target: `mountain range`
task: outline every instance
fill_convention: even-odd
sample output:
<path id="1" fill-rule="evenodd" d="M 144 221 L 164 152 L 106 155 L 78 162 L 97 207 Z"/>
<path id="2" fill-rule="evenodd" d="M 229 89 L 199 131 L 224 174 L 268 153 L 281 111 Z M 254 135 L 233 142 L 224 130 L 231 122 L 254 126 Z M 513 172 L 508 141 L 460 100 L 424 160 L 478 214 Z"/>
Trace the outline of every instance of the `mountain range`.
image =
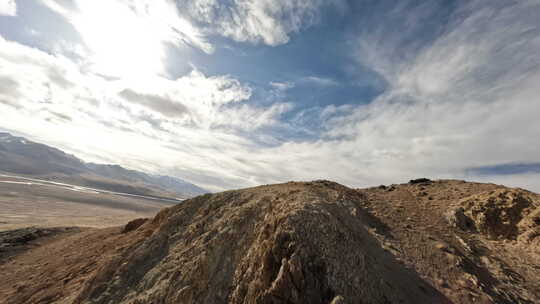
<path id="1" fill-rule="evenodd" d="M 178 178 L 161 175 L 155 175 L 128 169 L 118 165 L 89 163 L 53 147 L 31 141 L 22 137 L 18 137 L 6 132 L 0 132 L 0 172 L 22 176 L 44 179 L 110 191 L 139 195 L 175 198 L 185 198 L 209 192 L 198 186 Z"/>

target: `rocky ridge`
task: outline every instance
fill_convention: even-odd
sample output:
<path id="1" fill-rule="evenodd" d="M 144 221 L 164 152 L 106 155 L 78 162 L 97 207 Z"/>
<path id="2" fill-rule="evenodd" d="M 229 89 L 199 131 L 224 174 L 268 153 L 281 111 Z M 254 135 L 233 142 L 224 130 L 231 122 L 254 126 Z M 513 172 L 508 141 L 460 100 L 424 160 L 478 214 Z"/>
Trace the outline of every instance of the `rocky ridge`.
<path id="1" fill-rule="evenodd" d="M 406 184 L 360 189 L 351 189 L 329 181 L 272 185 L 200 196 L 163 210 L 154 219 L 130 221 L 125 227 L 89 230 L 61 238 L 13 257 L 0 267 L 0 279 L 11 278 L 10 283 L 0 286 L 0 303 L 339 303 L 540 303 L 540 261 L 538 243 L 540 196 L 527 191 L 495 185 L 443 180 L 439 181 L 419 180 Z"/>

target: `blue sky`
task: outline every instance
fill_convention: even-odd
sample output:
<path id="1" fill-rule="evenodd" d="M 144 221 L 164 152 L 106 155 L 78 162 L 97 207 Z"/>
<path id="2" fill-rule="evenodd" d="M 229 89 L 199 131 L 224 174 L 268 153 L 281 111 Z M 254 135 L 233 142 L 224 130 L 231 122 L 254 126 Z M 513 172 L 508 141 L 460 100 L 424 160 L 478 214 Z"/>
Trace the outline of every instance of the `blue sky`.
<path id="1" fill-rule="evenodd" d="M 414 177 L 455 178 L 503 183 L 539 191 L 540 82 L 540 3 L 536 1 L 427 1 L 215 0 L 170 1 L 166 0 L 127 0 L 105 1 L 62 0 L 0 1 L 0 128 L 70 151 L 85 160 L 118 163 L 131 168 L 180 177 L 215 191 L 292 180 L 330 179 L 355 187 L 402 182 Z"/>

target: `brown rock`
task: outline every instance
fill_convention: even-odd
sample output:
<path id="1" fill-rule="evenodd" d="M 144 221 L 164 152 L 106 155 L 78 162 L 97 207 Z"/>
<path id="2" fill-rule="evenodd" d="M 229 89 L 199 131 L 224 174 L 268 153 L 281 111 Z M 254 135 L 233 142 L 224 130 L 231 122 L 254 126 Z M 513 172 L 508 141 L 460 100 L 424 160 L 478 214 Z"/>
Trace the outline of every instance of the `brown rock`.
<path id="1" fill-rule="evenodd" d="M 374 189 L 351 189 L 325 180 L 307 183 L 288 183 L 200 196 L 163 210 L 151 220 L 137 220 L 119 228 L 91 229 L 44 241 L 0 265 L 0 281 L 17 283 L 0 284 L 0 303 L 128 303 L 132 304 L 155 303 L 452 303 L 540 303 L 540 258 L 538 249 L 539 195 L 525 191 L 489 184 L 467 183 L 460 181 L 435 181 L 422 186 L 437 199 L 426 206 L 424 198 L 415 195 L 418 185 L 393 185 L 393 192 Z"/>
<path id="2" fill-rule="evenodd" d="M 471 223 L 474 225 L 475 229 L 492 239 L 506 239 L 515 240 L 522 234 L 528 230 L 535 230 L 535 228 L 540 226 L 540 202 L 534 199 L 532 193 L 519 189 L 499 189 L 497 190 L 479 194 L 463 199 L 460 204 L 463 208 L 458 208 L 455 214 L 455 220 L 458 226 L 463 229 L 469 227 Z"/>
<path id="3" fill-rule="evenodd" d="M 372 303 L 403 302 L 408 303 L 449 302 L 443 295 L 401 264 L 372 237 L 365 227 L 369 220 L 369 215 L 362 208 L 363 197 L 355 191 L 334 183 L 322 181 L 310 183 L 292 183 L 227 192 L 189 200 L 167 211 L 168 217 L 157 226 L 151 236 L 138 246 L 113 259 L 87 283 L 77 299 L 76 303 L 119 303 L 154 302 L 219 303 L 343 303 L 347 300 L 356 303 L 367 298 Z M 224 227 L 237 229 L 239 234 L 232 240 Z M 283 197 L 278 201 L 272 201 L 267 197 Z M 350 211 L 351 206 L 358 210 L 355 216 Z M 423 291 L 415 286 L 428 286 Z M 211 209 L 207 216 L 201 211 Z M 212 235 L 211 239 L 206 239 L 205 235 Z"/>
<path id="4" fill-rule="evenodd" d="M 144 224 L 148 219 L 146 218 L 137 218 L 139 219 L 135 219 L 127 223 L 122 231 L 122 233 L 127 233 L 137 229 L 138 228 Z"/>

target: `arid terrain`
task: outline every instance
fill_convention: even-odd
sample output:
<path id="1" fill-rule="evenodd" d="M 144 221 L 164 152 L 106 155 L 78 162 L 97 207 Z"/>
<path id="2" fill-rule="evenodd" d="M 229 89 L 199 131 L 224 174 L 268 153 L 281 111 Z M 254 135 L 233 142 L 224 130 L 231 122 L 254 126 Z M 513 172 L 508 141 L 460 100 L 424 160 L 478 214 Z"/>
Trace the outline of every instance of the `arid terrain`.
<path id="1" fill-rule="evenodd" d="M 123 226 L 102 229 L 86 228 L 17 230 L 1 234 L 0 287 L 0 303 L 323 303 L 327 304 L 350 303 L 540 303 L 540 195 L 528 191 L 496 185 L 450 180 L 433 181 L 421 179 L 402 184 L 362 189 L 352 189 L 330 181 L 294 182 L 199 196 L 162 210 L 154 218 L 134 220 Z"/>
<path id="2" fill-rule="evenodd" d="M 20 178 L 8 177 L 0 175 L 0 231 L 32 226 L 47 227 L 72 226 L 87 227 L 106 227 L 122 225 L 135 218 L 153 216 L 162 208 L 176 204 L 178 201 L 107 192 L 106 191 L 62 184 L 55 184 Z"/>

